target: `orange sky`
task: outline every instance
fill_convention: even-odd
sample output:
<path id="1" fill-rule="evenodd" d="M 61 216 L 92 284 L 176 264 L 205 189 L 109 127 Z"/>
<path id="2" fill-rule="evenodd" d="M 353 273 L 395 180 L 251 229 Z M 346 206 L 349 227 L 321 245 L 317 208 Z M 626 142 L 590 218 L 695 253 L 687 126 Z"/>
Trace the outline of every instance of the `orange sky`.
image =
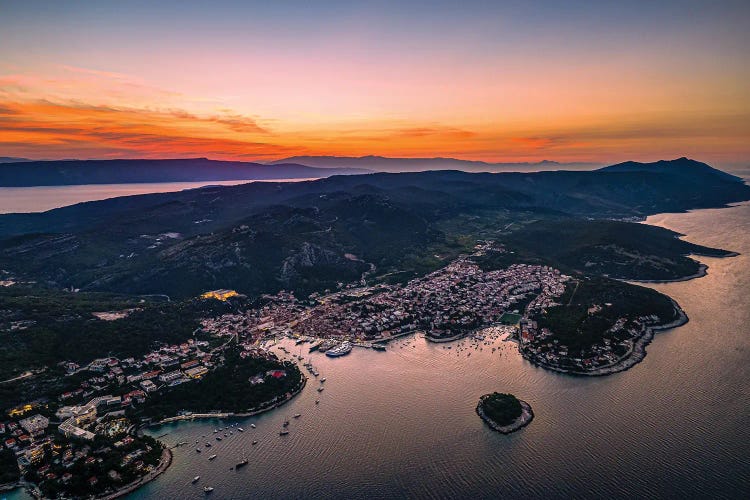
<path id="1" fill-rule="evenodd" d="M 747 39 L 729 18 L 704 16 L 705 22 L 698 27 L 666 10 L 657 31 L 645 21 L 626 32 L 599 27 L 601 15 L 619 21 L 622 12 L 601 11 L 583 27 L 579 13 L 554 24 L 534 12 L 493 10 L 455 20 L 464 13 L 447 12 L 410 18 L 408 31 L 401 25 L 408 11 L 353 10 L 328 12 L 317 21 L 327 27 L 310 30 L 312 11 L 297 19 L 289 12 L 248 10 L 242 24 L 232 25 L 233 10 L 221 14 L 221 31 L 203 22 L 207 12 L 193 10 L 174 23 L 147 3 L 122 12 L 65 9 L 45 17 L 11 1 L 10 11 L 0 18 L 0 61 L 0 155 L 36 158 L 190 157 L 203 156 L 218 159 L 268 160 L 295 155 L 377 155 L 407 157 L 447 156 L 490 161 L 590 161 L 606 163 L 627 159 L 649 160 L 685 156 L 718 163 L 744 162 L 750 155 L 750 72 L 744 44 Z M 264 29 L 276 16 L 282 16 L 287 24 Z M 208 30 L 211 36 L 193 37 L 194 30 Z M 252 25 L 258 16 L 265 16 L 265 24 Z M 123 16 L 149 15 L 129 22 Z"/>

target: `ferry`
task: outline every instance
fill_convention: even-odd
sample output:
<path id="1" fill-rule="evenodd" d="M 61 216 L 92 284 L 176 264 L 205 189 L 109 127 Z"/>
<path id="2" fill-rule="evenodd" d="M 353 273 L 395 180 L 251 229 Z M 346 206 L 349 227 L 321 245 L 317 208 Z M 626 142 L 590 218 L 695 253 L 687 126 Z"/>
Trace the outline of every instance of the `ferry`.
<path id="1" fill-rule="evenodd" d="M 213 487 L 207 486 L 203 488 L 205 493 L 207 494 L 212 492 L 214 489 Z"/>
<path id="2" fill-rule="evenodd" d="M 351 352 L 352 348 L 352 343 L 345 341 L 337 346 L 326 351 L 326 355 L 330 357 L 336 357 L 345 355 Z"/>
<path id="3" fill-rule="evenodd" d="M 214 460 L 217 456 L 218 455 L 215 454 L 211 455 L 208 459 L 209 461 Z"/>
<path id="4" fill-rule="evenodd" d="M 195 476 L 192 481 L 193 484 L 199 481 L 200 477 L 201 476 Z"/>

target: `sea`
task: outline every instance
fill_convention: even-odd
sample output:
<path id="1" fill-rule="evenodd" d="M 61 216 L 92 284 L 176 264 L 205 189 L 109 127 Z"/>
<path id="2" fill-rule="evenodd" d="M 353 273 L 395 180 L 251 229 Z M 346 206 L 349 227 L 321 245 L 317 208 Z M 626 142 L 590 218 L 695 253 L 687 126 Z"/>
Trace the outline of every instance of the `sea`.
<path id="1" fill-rule="evenodd" d="M 198 188 L 210 185 L 235 185 L 256 182 L 295 182 L 313 180 L 309 178 L 297 178 L 293 179 L 247 180 L 184 182 L 152 183 L 98 184 L 59 186 L 5 187 L 0 187 L 0 214 L 9 213 L 26 213 L 41 212 L 82 202 L 94 201 L 124 196 L 159 193 L 172 192 Z"/>
<path id="2" fill-rule="evenodd" d="M 392 342 L 385 353 L 357 347 L 345 357 L 330 358 L 283 340 L 289 351 L 313 363 L 321 376 L 310 378 L 304 390 L 288 404 L 257 417 L 175 423 L 149 429 L 148 433 L 175 447 L 173 464 L 162 476 L 129 495 L 127 499 L 205 498 L 204 486 L 214 487 L 211 497 L 219 499 L 334 498 L 338 499 L 415 498 L 746 498 L 750 488 L 750 202 L 729 207 L 651 216 L 644 222 L 678 231 L 688 241 L 738 252 L 738 256 L 723 259 L 695 257 L 709 266 L 707 276 L 684 282 L 646 285 L 675 298 L 691 319 L 685 326 L 658 333 L 647 349 L 647 358 L 628 371 L 604 377 L 579 377 L 549 372 L 525 361 L 499 330 L 489 331 L 484 341 L 467 339 L 449 344 L 431 344 L 417 334 Z M 536 416 L 529 426 L 508 436 L 493 431 L 474 413 L 479 396 L 495 391 L 512 393 L 531 404 Z M 283 421 L 289 419 L 289 435 L 279 436 Z M 218 443 L 214 430 L 221 428 L 229 435 Z M 246 468 L 232 469 L 242 458 L 250 461 Z M 28 498 L 18 490 L 7 498 Z"/>

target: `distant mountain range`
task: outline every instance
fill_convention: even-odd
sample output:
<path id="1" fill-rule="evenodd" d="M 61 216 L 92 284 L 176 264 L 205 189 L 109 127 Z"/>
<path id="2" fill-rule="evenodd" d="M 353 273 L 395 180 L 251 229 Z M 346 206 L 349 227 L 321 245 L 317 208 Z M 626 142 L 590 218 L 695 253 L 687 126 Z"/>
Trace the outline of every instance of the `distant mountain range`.
<path id="1" fill-rule="evenodd" d="M 22 162 L 26 162 L 33 161 L 25 158 L 13 157 L 0 157 L 0 163 L 11 163 Z"/>
<path id="2" fill-rule="evenodd" d="M 0 187 L 45 186 L 96 184 L 221 181 L 230 180 L 265 180 L 319 178 L 342 174 L 361 174 L 369 171 L 355 168 L 320 168 L 286 162 L 272 165 L 244 162 L 210 160 L 205 158 L 193 159 L 141 159 L 31 161 L 4 162 L 0 158 Z M 4 160 L 20 160 L 6 158 Z"/>
<path id="3" fill-rule="evenodd" d="M 315 167 L 362 168 L 375 171 L 386 172 L 413 172 L 431 170 L 460 170 L 470 172 L 501 172 L 520 171 L 524 172 L 554 170 L 590 170 L 603 166 L 602 164 L 581 162 L 573 163 L 561 163 L 547 160 L 539 162 L 495 163 L 438 157 L 434 158 L 394 158 L 370 155 L 358 157 L 324 156 L 295 156 L 268 163 L 271 164 L 295 163 Z"/>

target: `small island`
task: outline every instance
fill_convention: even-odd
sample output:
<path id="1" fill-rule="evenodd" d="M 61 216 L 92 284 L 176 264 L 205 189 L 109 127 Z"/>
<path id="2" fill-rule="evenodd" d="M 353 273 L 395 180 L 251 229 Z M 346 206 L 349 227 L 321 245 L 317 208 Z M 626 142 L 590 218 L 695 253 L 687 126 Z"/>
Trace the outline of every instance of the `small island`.
<path id="1" fill-rule="evenodd" d="M 495 393 L 483 395 L 480 399 L 476 409 L 477 414 L 493 429 L 504 434 L 509 434 L 520 429 L 529 424 L 532 420 L 534 415 L 530 405 L 510 394 L 494 392 Z"/>

